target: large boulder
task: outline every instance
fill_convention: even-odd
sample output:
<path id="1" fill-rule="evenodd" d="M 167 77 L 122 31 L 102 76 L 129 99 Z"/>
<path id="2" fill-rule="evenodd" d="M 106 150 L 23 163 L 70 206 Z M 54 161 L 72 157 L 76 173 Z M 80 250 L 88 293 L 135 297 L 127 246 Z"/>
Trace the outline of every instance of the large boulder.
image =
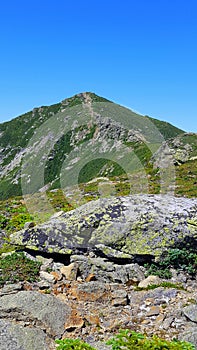
<path id="1" fill-rule="evenodd" d="M 158 256 L 165 250 L 171 246 L 189 238 L 195 240 L 197 237 L 197 199 L 182 198 L 178 198 L 168 195 L 152 195 L 142 194 L 122 197 L 103 198 L 86 204 L 72 211 L 55 216 L 43 224 L 25 229 L 11 235 L 11 243 L 21 245 L 31 249 L 47 252 L 56 252 L 66 254 L 73 254 L 81 249 L 82 250 L 87 248 L 100 250 L 104 255 L 110 257 L 127 258 L 138 255 L 151 255 Z"/>
<path id="2" fill-rule="evenodd" d="M 0 298 L 0 350 L 10 350 L 55 350 L 54 338 L 61 337 L 65 330 L 65 323 L 71 313 L 71 308 L 67 305 L 51 295 L 45 295 L 38 292 L 30 291 L 21 291 L 11 295 L 5 295 Z"/>

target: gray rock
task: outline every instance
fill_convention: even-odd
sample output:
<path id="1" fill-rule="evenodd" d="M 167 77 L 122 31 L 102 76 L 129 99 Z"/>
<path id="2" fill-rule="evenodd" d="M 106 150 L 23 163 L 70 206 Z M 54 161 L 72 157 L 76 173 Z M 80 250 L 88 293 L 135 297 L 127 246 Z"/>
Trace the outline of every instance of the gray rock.
<path id="1" fill-rule="evenodd" d="M 15 294 L 2 296 L 0 299 L 0 310 L 1 318 L 20 321 L 24 324 L 30 322 L 33 326 L 37 327 L 38 326 L 42 329 L 49 335 L 55 337 L 59 337 L 63 334 L 64 330 L 64 325 L 66 320 L 70 314 L 70 308 L 62 302 L 56 298 L 50 295 L 45 295 L 38 292 L 28 291 L 22 291 Z"/>
<path id="2" fill-rule="evenodd" d="M 44 280 L 45 280 L 50 283 L 54 283 L 55 279 L 55 277 L 49 273 L 45 271 L 40 271 L 40 278 Z"/>
<path id="3" fill-rule="evenodd" d="M 79 271 L 83 279 L 86 279 L 89 274 L 94 274 L 96 280 L 103 282 L 103 281 L 108 282 L 115 282 L 126 283 L 131 280 L 140 281 L 145 278 L 143 270 L 139 265 L 135 263 L 120 265 L 114 263 L 105 258 L 97 257 L 90 257 L 91 253 L 89 256 L 77 255 L 71 255 L 71 262 L 77 262 Z"/>
<path id="4" fill-rule="evenodd" d="M 161 284 L 162 281 L 158 276 L 150 275 L 145 279 L 143 280 L 138 284 L 138 287 L 143 288 L 145 288 L 151 285 L 157 285 Z"/>
<path id="5" fill-rule="evenodd" d="M 185 316 L 191 320 L 192 322 L 196 322 L 197 324 L 197 306 L 196 304 L 192 304 L 188 306 L 184 308 L 183 307 L 183 312 Z"/>
<path id="6" fill-rule="evenodd" d="M 24 226 L 24 230 L 25 229 L 31 228 L 35 226 L 35 223 L 33 222 L 26 222 Z"/>
<path id="7" fill-rule="evenodd" d="M 12 294 L 16 293 L 22 289 L 23 284 L 20 281 L 19 283 L 11 284 L 4 285 L 2 289 L 0 291 L 0 296 L 2 296 L 8 294 Z"/>
<path id="8" fill-rule="evenodd" d="M 0 350 L 51 350 L 55 349 L 55 344 L 52 339 L 48 338 L 44 331 L 40 329 L 31 327 L 24 327 L 19 324 L 14 324 L 7 320 L 0 320 Z"/>
<path id="9" fill-rule="evenodd" d="M 151 195 L 143 194 L 141 195 L 130 195 L 126 197 L 119 197 L 103 198 L 93 202 L 84 205 L 70 212 L 65 213 L 56 218 L 52 218 L 46 223 L 14 233 L 10 237 L 11 243 L 42 251 L 63 253 L 66 254 L 73 254 L 79 249 L 87 248 L 91 250 L 98 249 L 107 257 L 113 257 L 122 259 L 130 257 L 130 259 L 137 255 L 146 255 L 148 254 L 158 256 L 166 249 L 189 236 L 195 239 L 197 232 L 197 199 L 182 198 L 178 198 L 168 195 Z"/>
<path id="10" fill-rule="evenodd" d="M 196 327 L 192 327 L 190 328 L 183 333 L 179 334 L 178 339 L 179 340 L 188 342 L 192 343 L 195 347 L 197 350 L 197 331 Z"/>

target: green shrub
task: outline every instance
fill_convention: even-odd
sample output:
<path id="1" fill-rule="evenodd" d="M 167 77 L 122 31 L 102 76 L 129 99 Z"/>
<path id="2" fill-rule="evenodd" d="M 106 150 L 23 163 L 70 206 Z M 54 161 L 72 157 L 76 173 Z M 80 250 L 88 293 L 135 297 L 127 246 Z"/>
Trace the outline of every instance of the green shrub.
<path id="1" fill-rule="evenodd" d="M 172 350 L 195 350 L 195 346 L 190 343 L 183 341 L 178 341 L 176 338 L 171 341 L 165 340 L 160 338 L 155 335 L 151 337 L 149 337 L 140 333 L 135 332 L 127 329 L 128 330 L 120 330 L 118 334 L 107 342 L 107 345 L 111 345 L 112 350 Z M 57 350 L 97 350 L 85 342 L 78 339 L 64 339 L 62 340 L 55 340 L 58 345 Z"/>
<path id="2" fill-rule="evenodd" d="M 171 248 L 161 257 L 160 261 L 156 263 L 147 264 L 144 266 L 148 269 L 147 271 L 147 275 L 157 275 L 162 278 L 171 278 L 172 276 L 171 272 L 169 270 L 170 268 L 174 268 L 180 271 L 181 270 L 186 272 L 190 274 L 191 275 L 195 275 L 197 272 L 197 254 L 194 250 L 190 249 L 182 248 Z"/>
<path id="3" fill-rule="evenodd" d="M 138 286 L 134 289 L 137 291 L 148 290 L 152 290 L 160 287 L 169 288 L 175 288 L 179 290 L 184 290 L 183 286 L 179 283 L 163 282 L 159 283 L 161 284 L 151 284 L 146 287 L 138 287 Z"/>
<path id="4" fill-rule="evenodd" d="M 160 338 L 154 335 L 154 336 L 150 338 L 145 335 L 140 334 L 130 330 L 120 330 L 119 334 L 114 337 L 107 342 L 108 345 L 112 345 L 112 350 L 165 350 L 195 350 L 195 346 L 190 343 L 173 339 L 172 341 L 168 341 Z"/>
<path id="5" fill-rule="evenodd" d="M 41 263 L 28 259 L 23 252 L 16 252 L 9 255 L 5 257 L 0 259 L 0 286 L 4 285 L 6 282 L 13 283 L 20 281 L 27 281 L 32 282 L 39 278 L 39 270 Z"/>
<path id="6" fill-rule="evenodd" d="M 57 348 L 57 350 L 90 350 L 97 350 L 88 344 L 78 339 L 64 339 L 62 340 L 56 340 L 56 343 L 60 345 Z"/>

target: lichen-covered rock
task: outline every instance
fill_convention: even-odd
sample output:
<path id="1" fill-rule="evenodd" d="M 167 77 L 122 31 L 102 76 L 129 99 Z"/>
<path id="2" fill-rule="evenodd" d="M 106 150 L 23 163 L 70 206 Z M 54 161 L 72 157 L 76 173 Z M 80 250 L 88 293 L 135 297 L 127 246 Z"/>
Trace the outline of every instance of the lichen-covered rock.
<path id="1" fill-rule="evenodd" d="M 164 250 L 178 242 L 183 241 L 189 237 L 197 239 L 197 199 L 179 198 L 168 195 L 152 195 L 142 194 L 140 195 L 131 195 L 124 197 L 103 198 L 93 202 L 88 203 L 70 212 L 62 214 L 58 217 L 53 217 L 46 223 L 27 229 L 18 232 L 11 235 L 11 242 L 14 244 L 22 245 L 28 248 L 48 252 L 55 252 L 67 254 L 72 254 L 81 249 L 100 250 L 105 256 L 125 259 L 138 255 L 160 255 Z"/>

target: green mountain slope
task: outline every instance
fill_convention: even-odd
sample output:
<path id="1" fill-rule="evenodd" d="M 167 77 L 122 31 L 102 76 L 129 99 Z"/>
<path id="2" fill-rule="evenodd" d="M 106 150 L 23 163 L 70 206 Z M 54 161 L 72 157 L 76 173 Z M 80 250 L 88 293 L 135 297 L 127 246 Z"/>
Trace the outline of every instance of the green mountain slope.
<path id="1" fill-rule="evenodd" d="M 102 177 L 114 182 L 117 194 L 124 192 L 123 187 L 128 192 L 131 181 L 135 192 L 138 185 L 138 180 L 147 177 L 146 186 L 141 188 L 150 193 L 158 193 L 161 189 L 161 175 L 160 168 L 164 166 L 157 164 L 158 153 L 168 145 L 168 157 L 176 168 L 177 178 L 185 171 L 186 165 L 190 163 L 192 169 L 190 178 L 192 187 L 196 173 L 193 165 L 196 161 L 197 151 L 197 134 L 187 134 L 169 123 L 145 116 L 139 115 L 130 110 L 96 95 L 92 93 L 81 93 L 54 105 L 35 108 L 31 111 L 8 122 L 0 124 L 0 162 L 1 180 L 0 196 L 1 200 L 17 195 L 61 188 L 66 186 L 71 187 L 79 183 L 81 187 L 86 187 L 85 183 L 91 181 L 95 178 Z M 183 184 L 177 184 L 178 194 L 183 193 L 187 195 L 187 191 L 182 191 Z M 191 190 L 190 196 L 194 194 Z"/>

